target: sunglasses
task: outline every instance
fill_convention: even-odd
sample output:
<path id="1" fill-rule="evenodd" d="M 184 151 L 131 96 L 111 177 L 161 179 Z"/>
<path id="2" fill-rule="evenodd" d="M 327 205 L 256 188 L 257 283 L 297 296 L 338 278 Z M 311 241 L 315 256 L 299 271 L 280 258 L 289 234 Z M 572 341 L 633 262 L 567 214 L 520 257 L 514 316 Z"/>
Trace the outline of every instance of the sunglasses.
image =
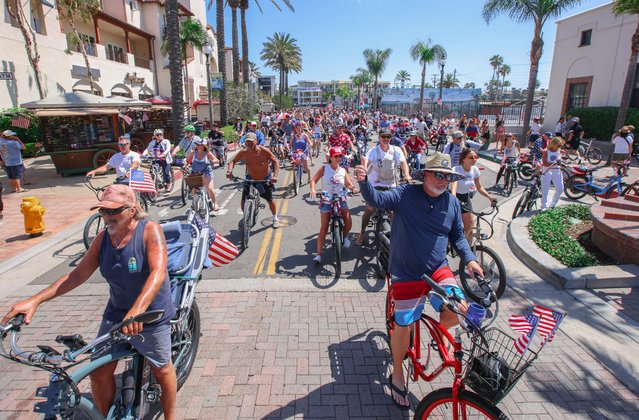
<path id="1" fill-rule="evenodd" d="M 124 147 L 128 145 L 130 143 L 118 143 L 119 148 L 120 147 Z"/>
<path id="2" fill-rule="evenodd" d="M 389 135 L 384 135 L 382 136 L 378 136 L 382 139 L 389 139 L 392 137 Z"/>
<path id="3" fill-rule="evenodd" d="M 337 158 L 341 159 L 343 156 L 344 155 L 342 155 L 334 155 L 330 157 Z"/>
<path id="4" fill-rule="evenodd" d="M 131 208 L 128 206 L 122 206 L 122 207 L 114 209 L 112 209 L 102 208 L 98 210 L 100 214 L 104 216 L 105 215 L 113 216 L 121 214 L 126 209 Z"/>
<path id="5" fill-rule="evenodd" d="M 445 180 L 448 181 L 453 181 L 455 177 L 453 174 L 450 174 L 438 172 L 434 172 L 433 174 L 436 180 L 439 181 Z"/>

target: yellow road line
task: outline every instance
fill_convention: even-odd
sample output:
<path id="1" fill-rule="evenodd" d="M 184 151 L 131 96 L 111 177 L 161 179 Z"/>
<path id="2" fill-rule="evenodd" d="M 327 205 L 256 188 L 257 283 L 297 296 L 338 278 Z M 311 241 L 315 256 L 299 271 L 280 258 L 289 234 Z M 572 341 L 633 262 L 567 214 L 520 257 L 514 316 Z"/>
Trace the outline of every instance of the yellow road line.
<path id="1" fill-rule="evenodd" d="M 282 230 L 280 229 L 275 234 L 271 253 L 267 270 L 266 275 L 275 275 L 275 265 L 279 255 L 280 244 L 282 237 Z M 290 200 L 288 196 L 287 196 L 282 207 L 281 206 L 280 216 L 286 215 L 288 207 Z M 292 174 L 292 170 L 291 172 L 288 174 Z M 288 181 L 286 183 L 288 186 Z"/>
<path id="2" fill-rule="evenodd" d="M 253 271 L 254 276 L 255 275 L 259 274 L 263 271 L 266 260 L 266 256 L 269 246 L 271 242 L 271 237 L 273 233 L 273 229 L 268 229 L 266 233 L 260 248 Z M 286 192 L 285 192 L 279 200 L 278 200 L 276 205 L 278 209 L 281 208 Z M 290 181 L 291 172 L 288 172 L 285 177 L 284 181 L 284 185 L 288 185 L 289 179 Z"/>

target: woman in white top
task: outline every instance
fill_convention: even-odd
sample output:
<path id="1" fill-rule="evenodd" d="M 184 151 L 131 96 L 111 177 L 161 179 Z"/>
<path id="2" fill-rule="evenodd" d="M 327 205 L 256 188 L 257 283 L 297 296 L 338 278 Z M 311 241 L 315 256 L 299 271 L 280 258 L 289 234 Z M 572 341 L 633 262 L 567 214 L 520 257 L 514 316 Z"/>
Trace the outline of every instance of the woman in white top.
<path id="1" fill-rule="evenodd" d="M 310 197 L 315 200 L 316 196 L 315 184 L 321 179 L 323 191 L 329 194 L 337 194 L 341 192 L 345 189 L 349 189 L 354 193 L 358 192 L 350 177 L 344 168 L 339 165 L 344 154 L 342 147 L 332 147 L 329 151 L 329 163 L 323 165 L 318 171 L 310 182 Z M 331 215 L 331 204 L 328 197 L 323 197 L 320 203 L 321 220 L 321 224 L 317 240 L 317 254 L 313 260 L 316 264 L 320 263 L 329 222 Z M 352 221 L 349 209 L 344 197 L 340 203 L 340 214 L 344 221 L 344 228 L 343 232 L 345 249 L 350 247 L 350 241 L 347 236 L 351 229 L 352 225 Z"/>
<path id="2" fill-rule="evenodd" d="M 212 204 L 211 208 L 213 212 L 219 211 L 219 208 L 214 190 L 214 181 L 212 169 L 212 165 L 220 162 L 209 149 L 206 141 L 202 139 L 199 139 L 195 141 L 196 148 L 186 157 L 186 162 L 191 165 L 192 173 L 202 173 L 204 176 L 204 182 L 210 199 Z"/>
<path id="3" fill-rule="evenodd" d="M 466 148 L 461 152 L 460 159 L 460 165 L 453 167 L 453 171 L 463 176 L 464 179 L 456 182 L 451 185 L 451 193 L 459 199 L 462 209 L 462 219 L 466 236 L 468 238 L 472 229 L 475 225 L 475 216 L 471 213 L 473 210 L 471 199 L 476 191 L 487 198 L 492 202 L 498 201 L 486 191 L 480 181 L 480 170 L 475 164 L 478 159 L 478 155 L 476 151 L 472 149 Z"/>
<path id="4" fill-rule="evenodd" d="M 629 135 L 630 131 L 628 127 L 625 126 L 620 129 L 618 134 L 613 138 L 614 149 L 613 154 L 611 159 L 612 163 L 619 163 L 631 158 L 632 145 L 633 141 L 632 137 Z M 624 176 L 625 174 L 625 168 L 624 170 Z"/>
<path id="5" fill-rule="evenodd" d="M 558 163 L 561 158 L 561 148 L 565 141 L 560 137 L 555 137 L 549 142 L 547 149 L 543 151 L 542 158 L 542 173 L 541 177 L 542 195 L 542 201 L 541 210 L 543 211 L 547 208 L 554 208 L 557 204 L 560 197 L 564 189 L 562 173 Z M 555 191 L 551 202 L 548 204 L 548 196 L 551 183 L 553 184 Z"/>
<path id="6" fill-rule="evenodd" d="M 521 152 L 520 151 L 520 146 L 514 135 L 511 133 L 506 133 L 502 146 L 498 153 L 503 155 L 503 157 L 500 168 L 497 174 L 495 185 L 498 185 L 501 178 L 505 170 L 505 165 L 508 160 L 517 158 Z"/>

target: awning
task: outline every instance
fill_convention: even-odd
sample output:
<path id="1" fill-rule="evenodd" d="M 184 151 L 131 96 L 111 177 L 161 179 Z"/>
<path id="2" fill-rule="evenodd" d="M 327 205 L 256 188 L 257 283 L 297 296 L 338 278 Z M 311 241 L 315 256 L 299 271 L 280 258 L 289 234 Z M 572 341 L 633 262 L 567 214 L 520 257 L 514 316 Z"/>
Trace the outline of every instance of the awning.
<path id="1" fill-rule="evenodd" d="M 21 107 L 33 110 L 50 109 L 60 109 L 64 110 L 73 109 L 112 108 L 127 107 L 150 107 L 149 102 L 121 97 L 108 98 L 77 91 L 58 96 L 48 97 L 44 99 L 21 104 Z"/>
<path id="2" fill-rule="evenodd" d="M 58 109 L 50 109 L 36 110 L 33 114 L 37 117 L 69 117 L 76 116 L 99 115 L 103 115 L 118 114 L 121 112 L 116 108 L 100 108 L 98 109 L 84 109 L 80 110 Z"/>

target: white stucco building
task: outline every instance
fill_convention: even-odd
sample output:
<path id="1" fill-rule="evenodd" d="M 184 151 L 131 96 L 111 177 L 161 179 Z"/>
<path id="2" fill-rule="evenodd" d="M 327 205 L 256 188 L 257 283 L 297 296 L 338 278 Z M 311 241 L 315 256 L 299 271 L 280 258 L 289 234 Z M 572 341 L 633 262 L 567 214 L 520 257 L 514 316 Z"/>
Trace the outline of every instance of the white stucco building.
<path id="1" fill-rule="evenodd" d="M 619 106 L 628 66 L 631 38 L 637 26 L 637 15 L 616 17 L 612 12 L 611 2 L 556 21 L 557 29 L 548 93 L 545 123 L 545 128 L 554 131 L 555 124 L 559 117 L 574 108 L 602 106 Z M 639 106 L 639 93 L 637 89 L 637 79 L 635 79 L 635 88 L 631 100 L 631 106 Z"/>
<path id="2" fill-rule="evenodd" d="M 143 99 L 158 95 L 170 97 L 171 92 L 168 57 L 161 54 L 162 38 L 166 27 L 165 0 L 101 0 L 101 10 L 88 22 L 75 22 L 86 47 L 95 84 L 94 93 L 104 96 L 117 95 L 138 99 Z M 47 97 L 73 91 L 91 92 L 85 62 L 78 46 L 69 41 L 68 34 L 72 31 L 67 23 L 59 17 L 54 0 L 18 0 L 24 7 L 25 13 L 36 33 L 44 91 Z M 21 103 L 40 99 L 34 80 L 34 73 L 26 55 L 23 36 L 7 10 L 6 0 L 0 0 L 0 42 L 2 53 L 0 57 L 0 71 L 13 73 L 13 80 L 0 80 L 0 109 L 17 106 Z M 189 93 L 189 107 L 196 100 L 206 98 L 206 58 L 203 52 L 188 47 L 187 51 L 188 81 L 185 86 Z M 206 25 L 206 0 L 179 0 L 179 11 L 182 18 L 190 17 L 199 20 L 209 33 L 209 41 L 213 49 L 211 60 L 211 72 L 217 72 L 217 46 L 212 28 Z"/>

